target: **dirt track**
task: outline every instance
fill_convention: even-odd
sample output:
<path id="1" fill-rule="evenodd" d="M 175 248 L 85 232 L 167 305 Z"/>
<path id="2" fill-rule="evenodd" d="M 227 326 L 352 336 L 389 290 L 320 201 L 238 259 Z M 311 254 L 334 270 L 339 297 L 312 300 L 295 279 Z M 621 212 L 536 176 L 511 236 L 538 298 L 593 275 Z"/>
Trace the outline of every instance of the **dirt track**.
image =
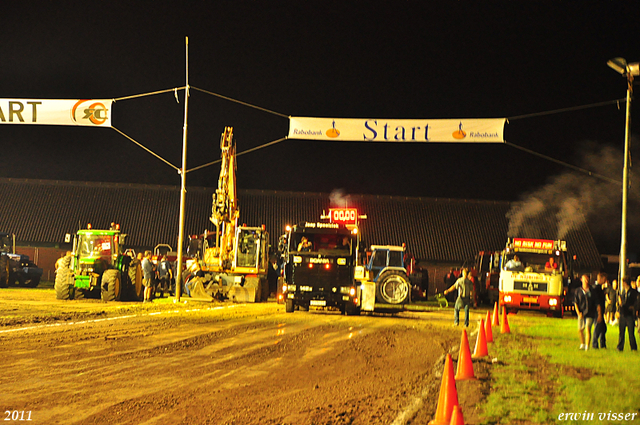
<path id="1" fill-rule="evenodd" d="M 0 293 L 0 339 L 5 367 L 0 377 L 1 411 L 31 411 L 32 423 L 57 424 L 366 424 L 427 423 L 434 416 L 439 388 L 442 356 L 459 343 L 460 333 L 451 329 L 451 311 L 378 316 L 345 317 L 336 312 L 320 311 L 284 313 L 284 306 L 273 303 L 245 305 L 223 304 L 174 304 L 166 300 L 151 305 L 135 303 L 57 302 L 52 291 L 7 290 Z M 488 378 L 458 384 L 459 396 L 467 424 L 477 423 L 475 405 L 487 390 Z M 480 363 L 477 376 L 484 377 Z"/>

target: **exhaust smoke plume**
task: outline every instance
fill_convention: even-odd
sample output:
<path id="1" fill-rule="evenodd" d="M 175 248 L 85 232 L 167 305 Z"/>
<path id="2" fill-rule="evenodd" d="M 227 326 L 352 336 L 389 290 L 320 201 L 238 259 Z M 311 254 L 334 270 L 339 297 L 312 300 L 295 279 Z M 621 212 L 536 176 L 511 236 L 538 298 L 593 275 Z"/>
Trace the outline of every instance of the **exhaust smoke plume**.
<path id="1" fill-rule="evenodd" d="M 587 223 L 597 244 L 604 249 L 616 251 L 616 243 L 619 249 L 621 218 L 621 184 L 617 184 L 576 172 L 567 172 L 551 178 L 548 184 L 533 192 L 523 195 L 521 201 L 514 203 L 507 215 L 509 222 L 508 236 L 513 237 L 526 237 L 537 238 L 542 237 L 541 231 L 544 221 L 553 220 L 557 227 L 556 239 L 564 239 L 572 229 L 577 229 Z M 622 179 L 623 151 L 607 146 L 598 146 L 594 143 L 588 143 L 579 161 L 580 167 L 619 181 Z M 640 173 L 632 171 L 630 175 L 631 186 L 628 202 L 628 240 L 640 229 L 637 213 L 640 199 Z"/>
<path id="2" fill-rule="evenodd" d="M 333 207 L 342 208 L 347 207 L 350 200 L 350 196 L 345 194 L 344 189 L 334 189 L 330 195 L 330 206 Z"/>

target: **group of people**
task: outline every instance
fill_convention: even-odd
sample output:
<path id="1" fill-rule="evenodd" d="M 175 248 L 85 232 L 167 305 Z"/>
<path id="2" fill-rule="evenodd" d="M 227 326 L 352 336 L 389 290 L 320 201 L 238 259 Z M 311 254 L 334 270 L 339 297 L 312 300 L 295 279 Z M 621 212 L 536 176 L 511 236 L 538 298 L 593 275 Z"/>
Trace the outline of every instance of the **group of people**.
<path id="1" fill-rule="evenodd" d="M 154 264 L 151 257 L 152 255 L 151 251 L 146 250 L 143 255 L 139 253 L 138 258 L 142 255 L 141 266 L 143 274 L 144 296 L 144 303 L 151 302 L 154 296 L 157 288 L 161 289 L 162 293 L 171 291 L 173 275 L 172 267 L 165 254 L 161 257 L 157 264 Z"/>
<path id="2" fill-rule="evenodd" d="M 619 337 L 617 347 L 617 351 L 623 351 L 627 333 L 631 350 L 637 352 L 637 345 L 635 335 L 635 330 L 640 304 L 640 296 L 637 283 L 625 276 L 622 280 L 622 284 L 619 290 L 616 279 L 609 283 L 607 275 L 602 272 L 597 275 L 595 284 L 591 285 L 590 276 L 585 274 L 581 276 L 581 287 L 576 289 L 574 300 L 575 311 L 578 317 L 578 331 L 580 339 L 580 350 L 586 350 L 593 348 L 606 348 L 606 339 L 607 325 L 617 325 L 619 329 Z"/>

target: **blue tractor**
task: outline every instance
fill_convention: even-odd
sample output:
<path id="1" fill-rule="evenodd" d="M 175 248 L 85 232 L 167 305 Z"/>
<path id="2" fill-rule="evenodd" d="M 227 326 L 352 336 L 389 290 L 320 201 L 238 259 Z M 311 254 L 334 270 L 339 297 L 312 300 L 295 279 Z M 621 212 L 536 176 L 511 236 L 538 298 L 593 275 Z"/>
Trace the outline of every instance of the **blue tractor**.
<path id="1" fill-rule="evenodd" d="M 30 287 L 35 287 L 39 284 L 43 270 L 33 263 L 28 256 L 15 253 L 15 244 L 11 237 L 14 236 L 7 233 L 0 233 L 0 288 L 6 288 L 11 285 Z"/>
<path id="2" fill-rule="evenodd" d="M 404 246 L 378 245 L 373 245 L 367 253 L 366 263 L 355 268 L 355 280 L 361 282 L 361 310 L 366 311 L 373 311 L 375 305 L 400 306 L 411 303 L 412 298 L 425 298 L 428 287 L 428 276 L 427 271 L 416 267 L 412 256 L 407 253 Z"/>

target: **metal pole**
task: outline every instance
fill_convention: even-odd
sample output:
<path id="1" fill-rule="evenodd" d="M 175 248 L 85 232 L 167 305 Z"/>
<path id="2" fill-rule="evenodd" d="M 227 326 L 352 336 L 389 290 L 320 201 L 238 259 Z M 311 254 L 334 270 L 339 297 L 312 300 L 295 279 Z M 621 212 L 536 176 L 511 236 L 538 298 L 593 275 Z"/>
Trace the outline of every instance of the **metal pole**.
<path id="1" fill-rule="evenodd" d="M 175 278 L 175 301 L 180 302 L 181 293 L 182 277 L 183 251 L 185 212 L 186 182 L 186 165 L 187 143 L 187 128 L 188 106 L 189 91 L 188 74 L 188 37 L 185 37 L 186 57 L 186 73 L 185 96 L 184 122 L 183 131 L 182 165 L 179 172 L 181 177 L 180 206 L 179 217 L 179 231 L 177 247 L 178 254 Z"/>
<path id="2" fill-rule="evenodd" d="M 625 137 L 624 158 L 623 173 L 622 208 L 621 235 L 620 262 L 620 281 L 627 276 L 627 266 L 626 262 L 627 258 L 627 206 L 629 183 L 629 160 L 630 154 L 629 150 L 630 128 L 630 119 L 631 97 L 632 91 L 633 77 L 627 70 L 627 79 L 628 83 L 626 103 L 626 116 Z"/>

